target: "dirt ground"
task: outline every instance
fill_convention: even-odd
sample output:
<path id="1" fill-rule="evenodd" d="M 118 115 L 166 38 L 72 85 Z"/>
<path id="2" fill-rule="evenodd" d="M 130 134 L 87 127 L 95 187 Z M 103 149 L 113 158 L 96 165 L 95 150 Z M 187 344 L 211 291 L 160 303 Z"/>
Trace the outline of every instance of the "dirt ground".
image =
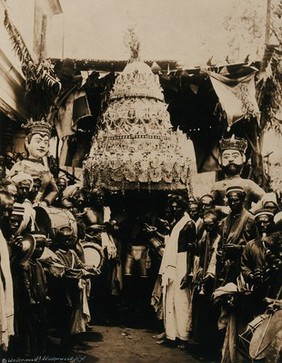
<path id="1" fill-rule="evenodd" d="M 141 362 L 152 363 L 197 363 L 200 361 L 193 358 L 189 353 L 176 348 L 171 348 L 159 345 L 156 342 L 152 337 L 154 332 L 144 329 L 127 328 L 103 326 L 95 326 L 92 333 L 88 335 L 89 340 L 87 342 L 92 347 L 88 350 L 82 351 L 78 351 L 78 356 L 74 358 L 74 362 L 78 363 L 81 362 L 90 363 L 94 362 L 107 363 L 137 363 Z M 83 339 L 84 343 L 87 339 Z"/>
<path id="2" fill-rule="evenodd" d="M 77 345 L 77 350 L 71 352 L 65 361 L 51 359 L 49 363 L 92 363 L 96 362 L 103 363 L 137 363 L 141 362 L 148 363 L 197 363 L 200 361 L 191 354 L 191 351 L 183 351 L 176 347 L 173 348 L 157 344 L 157 341 L 153 338 L 162 327 L 160 323 L 156 318 L 155 313 L 152 309 L 145 309 L 143 305 L 137 306 L 138 299 L 138 295 L 134 302 L 136 304 L 127 309 L 119 309 L 115 310 L 112 306 L 118 306 L 118 304 L 108 304 L 112 308 L 108 310 L 104 299 L 104 309 L 100 306 L 101 316 L 104 322 L 98 322 L 99 318 L 99 314 L 93 314 L 94 318 L 93 325 L 91 332 L 83 333 L 76 337 L 77 341 L 86 345 L 85 347 L 81 347 L 81 343 Z M 49 338 L 51 339 L 50 354 L 55 357 L 57 353 L 60 355 L 60 341 L 55 333 L 50 332 Z M 207 363 L 212 363 L 206 360 Z"/>

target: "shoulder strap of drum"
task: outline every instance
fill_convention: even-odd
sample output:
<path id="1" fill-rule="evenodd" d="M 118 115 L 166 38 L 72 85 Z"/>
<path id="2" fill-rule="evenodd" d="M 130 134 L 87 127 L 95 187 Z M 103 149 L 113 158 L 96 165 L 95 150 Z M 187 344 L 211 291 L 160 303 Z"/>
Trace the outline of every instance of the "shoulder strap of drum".
<path id="1" fill-rule="evenodd" d="M 70 250 L 72 258 L 71 267 L 73 269 L 75 264 L 75 260 L 74 251 L 72 250 Z"/>

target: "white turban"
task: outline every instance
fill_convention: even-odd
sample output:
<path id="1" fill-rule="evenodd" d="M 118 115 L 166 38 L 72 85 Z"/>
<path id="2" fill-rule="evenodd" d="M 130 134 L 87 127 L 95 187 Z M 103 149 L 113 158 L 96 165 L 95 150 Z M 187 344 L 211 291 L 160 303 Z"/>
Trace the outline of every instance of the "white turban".
<path id="1" fill-rule="evenodd" d="M 64 198 L 68 199 L 73 197 L 75 194 L 83 189 L 83 185 L 79 183 L 77 183 L 72 185 L 71 185 L 67 187 L 66 188 L 63 192 L 63 198 Z"/>
<path id="2" fill-rule="evenodd" d="M 31 192 L 33 185 L 33 179 L 31 175 L 23 172 L 19 172 L 18 174 L 14 175 L 11 179 L 12 182 L 17 186 L 18 186 L 18 184 L 24 181 L 28 181 L 30 183 L 30 187 L 29 189 Z"/>

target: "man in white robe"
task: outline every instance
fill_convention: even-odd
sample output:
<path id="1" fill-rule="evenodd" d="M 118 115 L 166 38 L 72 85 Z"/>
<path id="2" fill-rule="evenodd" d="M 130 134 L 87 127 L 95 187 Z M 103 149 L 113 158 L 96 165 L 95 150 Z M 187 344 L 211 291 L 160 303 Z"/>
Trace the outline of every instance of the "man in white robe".
<path id="1" fill-rule="evenodd" d="M 187 206 L 183 198 L 175 195 L 171 197 L 169 202 L 171 210 L 174 216 L 174 221 L 172 229 L 170 233 L 166 238 L 165 249 L 160 270 L 160 274 L 162 278 L 164 318 L 164 323 L 167 342 L 179 340 L 178 348 L 185 348 L 185 343 L 189 338 L 189 333 L 191 329 L 190 313 L 191 305 L 191 294 L 187 284 L 187 277 L 191 271 L 190 260 L 191 249 L 188 248 L 195 242 L 196 234 L 195 224 L 190 217 L 185 211 Z"/>
<path id="2" fill-rule="evenodd" d="M 8 193 L 4 191 L 0 191 L 0 357 L 3 351 L 7 351 L 9 344 L 9 340 L 12 335 L 14 335 L 14 309 L 13 286 L 10 265 L 9 255 L 7 243 L 3 235 L 1 230 L 1 226 L 5 219 L 9 217 L 12 211 L 13 204 L 12 199 Z"/>

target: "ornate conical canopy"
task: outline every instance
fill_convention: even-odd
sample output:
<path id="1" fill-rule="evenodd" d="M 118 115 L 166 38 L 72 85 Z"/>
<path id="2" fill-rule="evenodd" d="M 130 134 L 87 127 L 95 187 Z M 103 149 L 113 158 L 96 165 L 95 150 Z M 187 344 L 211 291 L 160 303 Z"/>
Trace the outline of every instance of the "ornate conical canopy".
<path id="1" fill-rule="evenodd" d="M 153 73 L 148 65 L 136 58 L 129 62 L 123 72 L 118 76 L 111 92 L 109 105 L 103 116 L 97 133 L 94 138 L 88 159 L 84 163 L 84 169 L 85 181 L 90 190 L 94 188 L 104 188 L 111 191 L 119 191 L 147 189 L 152 190 L 172 190 L 189 189 L 191 160 L 187 148 L 187 139 L 181 131 L 173 131 L 158 76 Z"/>

